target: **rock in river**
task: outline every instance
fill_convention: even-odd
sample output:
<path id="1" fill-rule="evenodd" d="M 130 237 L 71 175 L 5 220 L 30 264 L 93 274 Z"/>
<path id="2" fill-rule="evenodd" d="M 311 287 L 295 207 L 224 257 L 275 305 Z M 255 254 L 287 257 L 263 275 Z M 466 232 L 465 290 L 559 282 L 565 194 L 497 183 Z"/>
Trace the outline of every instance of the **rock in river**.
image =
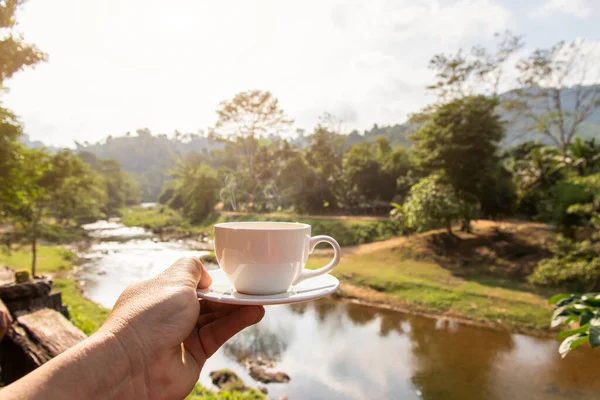
<path id="1" fill-rule="evenodd" d="M 220 389 L 228 391 L 244 391 L 248 389 L 244 384 L 242 380 L 232 371 L 225 369 L 214 371 L 209 374 L 212 381 L 212 383 Z"/>
<path id="2" fill-rule="evenodd" d="M 257 381 L 264 383 L 274 383 L 272 382 L 281 383 L 285 383 L 290 381 L 290 376 L 283 372 L 272 372 L 268 371 L 263 367 L 255 365 L 250 368 L 249 374 L 252 378 Z"/>

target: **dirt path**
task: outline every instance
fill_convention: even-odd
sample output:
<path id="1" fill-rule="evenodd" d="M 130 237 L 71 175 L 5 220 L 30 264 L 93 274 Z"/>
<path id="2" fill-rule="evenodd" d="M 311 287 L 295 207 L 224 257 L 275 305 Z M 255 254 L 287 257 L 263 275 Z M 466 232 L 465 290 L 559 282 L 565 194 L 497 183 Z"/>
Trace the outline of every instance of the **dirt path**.
<path id="1" fill-rule="evenodd" d="M 342 247 L 342 255 L 355 254 L 365 254 L 372 253 L 383 250 L 395 247 L 407 241 L 407 236 L 402 236 L 400 237 L 396 237 L 387 240 L 375 242 L 354 246 Z M 330 248 L 325 248 L 323 249 L 318 249 L 313 252 L 314 255 L 321 255 L 323 256 L 333 254 L 333 250 Z"/>

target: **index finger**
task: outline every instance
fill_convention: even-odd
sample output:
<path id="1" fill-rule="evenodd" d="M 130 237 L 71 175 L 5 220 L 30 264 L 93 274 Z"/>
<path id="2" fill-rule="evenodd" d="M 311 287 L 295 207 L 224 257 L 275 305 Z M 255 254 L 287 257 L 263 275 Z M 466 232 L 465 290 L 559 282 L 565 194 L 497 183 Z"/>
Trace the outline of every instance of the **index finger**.
<path id="1" fill-rule="evenodd" d="M 200 302 L 200 315 L 217 312 L 231 311 L 242 306 L 240 305 L 221 303 L 214 302 L 202 299 Z"/>

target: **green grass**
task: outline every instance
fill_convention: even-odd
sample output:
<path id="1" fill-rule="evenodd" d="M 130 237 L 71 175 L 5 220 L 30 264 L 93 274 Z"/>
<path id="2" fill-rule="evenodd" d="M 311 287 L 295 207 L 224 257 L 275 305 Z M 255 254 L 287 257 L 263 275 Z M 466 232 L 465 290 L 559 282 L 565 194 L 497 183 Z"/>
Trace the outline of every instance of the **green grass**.
<path id="1" fill-rule="evenodd" d="M 147 208 L 136 206 L 126 208 L 122 213 L 122 223 L 127 226 L 137 226 L 155 230 L 156 229 L 168 227 L 180 227 L 186 224 L 186 222 L 180 214 L 166 206 L 158 205 L 154 207 Z"/>
<path id="2" fill-rule="evenodd" d="M 333 273 L 344 280 L 355 285 L 367 287 L 390 295 L 392 299 L 407 306 L 419 307 L 437 313 L 449 313 L 477 321 L 497 323 L 499 319 L 502 324 L 510 328 L 525 328 L 538 330 L 547 329 L 551 313 L 546 304 L 546 296 L 536 292 L 528 284 L 485 275 L 464 277 L 454 276 L 452 272 L 433 262 L 406 260 L 394 249 L 385 249 L 374 253 L 345 256 Z M 308 267 L 313 268 L 320 267 L 328 261 L 327 257 L 313 257 L 309 258 Z"/>
<path id="3" fill-rule="evenodd" d="M 72 269 L 72 262 L 75 256 L 72 252 L 59 246 L 39 245 L 37 248 L 37 263 L 36 274 L 63 272 L 68 271 Z M 4 264 L 16 270 L 21 269 L 26 269 L 30 271 L 31 267 L 31 248 L 27 244 L 15 249 L 0 249 L 0 264 Z"/>
<path id="4" fill-rule="evenodd" d="M 71 322 L 88 335 L 96 331 L 102 324 L 108 315 L 109 310 L 85 298 L 82 294 L 74 280 L 53 277 L 53 290 L 61 292 L 63 303 L 68 306 Z M 72 260 L 76 257 L 72 252 L 59 246 L 50 246 L 44 245 L 38 247 L 37 273 L 56 273 L 60 276 L 64 276 L 63 273 L 72 269 Z M 18 249 L 0 251 L 0 264 L 4 264 L 16 270 L 23 269 L 30 270 L 31 258 L 31 250 L 29 246 L 25 246 Z"/>
<path id="5" fill-rule="evenodd" d="M 53 289 L 62 293 L 62 299 L 64 304 L 68 306 L 70 315 L 70 320 L 87 335 L 94 333 L 103 323 L 109 314 L 110 310 L 101 306 L 94 302 L 85 298 L 74 280 L 68 279 L 53 279 Z"/>
<path id="6" fill-rule="evenodd" d="M 229 391 L 223 391 L 215 392 L 207 389 L 198 384 L 197 383 L 192 391 L 185 399 L 188 400 L 264 400 L 266 397 L 255 389 L 249 389 L 243 392 L 235 391 L 227 392 Z"/>

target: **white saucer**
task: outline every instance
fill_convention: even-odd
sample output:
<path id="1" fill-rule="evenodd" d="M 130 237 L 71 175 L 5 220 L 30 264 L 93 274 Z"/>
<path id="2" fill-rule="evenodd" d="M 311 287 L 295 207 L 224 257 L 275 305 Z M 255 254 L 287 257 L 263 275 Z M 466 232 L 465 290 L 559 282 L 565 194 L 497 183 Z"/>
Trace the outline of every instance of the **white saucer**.
<path id="1" fill-rule="evenodd" d="M 208 271 L 214 281 L 209 288 L 197 290 L 198 297 L 202 299 L 214 302 L 243 305 L 268 305 L 297 303 L 312 300 L 329 295 L 335 292 L 339 286 L 339 282 L 337 278 L 329 274 L 322 275 L 302 281 L 297 285 L 291 287 L 287 292 L 273 295 L 247 295 L 236 292 L 231 284 L 222 270 L 221 269 Z"/>

